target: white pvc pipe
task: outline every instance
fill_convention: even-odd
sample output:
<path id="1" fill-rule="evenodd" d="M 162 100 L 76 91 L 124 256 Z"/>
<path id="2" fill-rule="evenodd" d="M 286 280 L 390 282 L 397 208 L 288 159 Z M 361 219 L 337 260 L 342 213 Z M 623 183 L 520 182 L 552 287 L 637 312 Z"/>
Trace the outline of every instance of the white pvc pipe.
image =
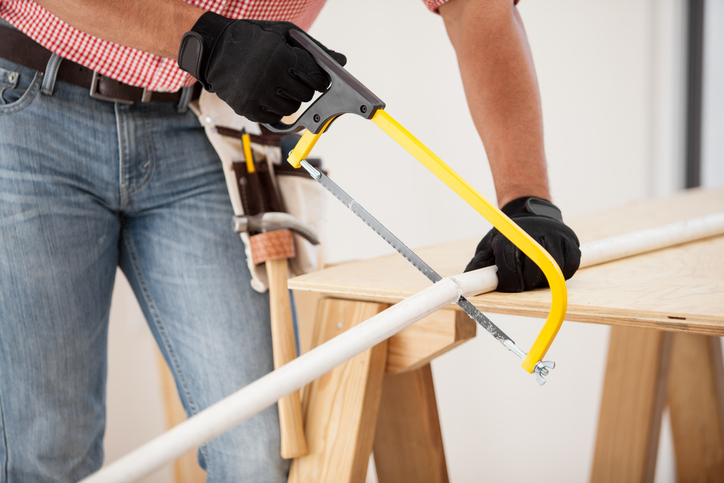
<path id="1" fill-rule="evenodd" d="M 585 244 L 581 249 L 582 255 L 580 268 L 584 268 L 635 255 L 722 234 L 724 233 L 724 212 L 705 216 L 605 239 Z"/>
<path id="2" fill-rule="evenodd" d="M 463 293 L 454 276 L 442 280 L 332 339 L 220 401 L 82 481 L 86 483 L 111 483 L 132 482 L 173 461 L 187 452 L 217 436 L 274 403 L 279 399 L 321 376 L 352 357 L 381 342 L 420 319 L 457 300 Z M 486 283 L 491 283 L 489 274 Z M 495 280 L 495 273 L 489 270 Z M 465 285 L 470 288 L 470 281 Z"/>
<path id="3" fill-rule="evenodd" d="M 588 243 L 581 247 L 582 256 L 579 269 L 586 268 L 620 259 L 686 243 L 697 240 L 724 234 L 724 212 L 722 212 L 626 234 L 616 236 Z M 480 290 L 476 288 L 478 270 L 456 275 L 456 279 L 463 288 L 465 296 L 474 296 L 494 290 L 497 285 L 497 276 L 493 288 L 480 286 Z"/>
<path id="4" fill-rule="evenodd" d="M 298 389 L 363 351 L 385 340 L 418 320 L 455 301 L 462 295 L 488 292 L 494 290 L 498 282 L 494 267 L 490 267 L 444 279 L 332 339 L 227 397 L 85 479 L 81 483 L 119 483 L 135 481 L 219 435 L 276 402 L 280 398 Z M 724 213 L 589 243 L 583 246 L 581 267 L 603 263 L 616 259 L 724 233 Z"/>

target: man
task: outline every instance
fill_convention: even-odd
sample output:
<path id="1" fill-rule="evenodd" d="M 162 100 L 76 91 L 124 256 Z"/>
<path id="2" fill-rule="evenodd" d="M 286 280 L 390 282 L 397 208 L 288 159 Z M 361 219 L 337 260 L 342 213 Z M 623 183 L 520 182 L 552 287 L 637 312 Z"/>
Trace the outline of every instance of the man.
<path id="1" fill-rule="evenodd" d="M 294 111 L 328 80 L 306 52 L 289 43 L 287 20 L 307 29 L 325 0 L 256 1 L 246 0 L 117 0 L 113 2 L 44 0 L 35 3 L 0 0 L 0 16 L 20 30 L 4 25 L 0 31 L 0 461 L 0 481 L 75 481 L 96 470 L 102 462 L 107 320 L 116 265 L 122 268 L 133 288 L 156 339 L 173 372 L 186 410 L 191 415 L 272 370 L 267 299 L 251 290 L 239 240 L 228 227 L 231 212 L 220 163 L 187 105 L 194 94 L 194 79 L 176 67 L 174 60 L 243 116 L 268 123 Z M 569 277 L 578 266 L 577 241 L 549 200 L 537 82 L 520 18 L 511 0 L 427 0 L 428 8 L 439 9 L 457 53 L 471 112 L 490 158 L 499 204 L 550 251 Z M 288 463 L 279 458 L 278 420 L 273 407 L 202 447 L 199 456 L 209 481 L 285 482 Z M 502 290 L 518 291 L 546 284 L 539 271 L 493 230 L 483 239 L 469 268 L 498 263 Z M 329 51 L 342 64 L 345 56 Z"/>

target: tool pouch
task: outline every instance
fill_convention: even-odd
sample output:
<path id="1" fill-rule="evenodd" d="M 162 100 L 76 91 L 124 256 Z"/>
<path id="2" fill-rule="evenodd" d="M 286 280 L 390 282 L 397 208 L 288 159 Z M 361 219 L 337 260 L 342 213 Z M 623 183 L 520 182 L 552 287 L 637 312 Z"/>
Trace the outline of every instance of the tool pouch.
<path id="1" fill-rule="evenodd" d="M 303 170 L 296 169 L 282 161 L 281 150 L 278 145 L 281 135 L 262 131 L 258 124 L 238 115 L 215 95 L 204 90 L 197 101 L 189 106 L 198 117 L 211 143 L 221 159 L 233 209 L 235 215 L 254 215 L 264 210 L 283 211 L 294 216 L 320 233 L 324 216 L 324 189 Z M 288 261 L 291 274 L 295 276 L 317 270 L 321 265 L 320 248 L 295 233 L 294 237 L 296 256 Z M 241 232 L 241 238 L 245 247 L 245 255 L 252 277 L 251 285 L 254 290 L 264 293 L 268 288 L 267 276 L 264 265 L 254 265 L 248 232 Z M 256 163 L 256 173 L 248 173 L 240 136 L 242 129 L 250 134 L 251 146 Z"/>

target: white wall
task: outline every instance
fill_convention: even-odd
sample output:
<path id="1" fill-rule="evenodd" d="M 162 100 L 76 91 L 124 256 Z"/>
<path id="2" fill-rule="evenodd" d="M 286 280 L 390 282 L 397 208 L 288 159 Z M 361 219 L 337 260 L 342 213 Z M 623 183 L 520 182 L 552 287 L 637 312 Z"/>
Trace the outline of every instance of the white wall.
<path id="1" fill-rule="evenodd" d="M 707 0 L 705 4 L 704 49 L 704 81 L 702 121 L 703 125 L 702 142 L 702 185 L 711 188 L 719 188 L 724 187 L 724 39 L 724 2 L 720 0 Z"/>
<path id="2" fill-rule="evenodd" d="M 542 91 L 551 182 L 554 199 L 566 215 L 579 214 L 654 195 L 667 194 L 681 186 L 682 0 L 537 1 L 524 0 L 519 7 L 527 27 Z M 566 323 L 548 355 L 559 364 L 542 389 L 519 366 L 518 362 L 482 331 L 476 339 L 437 360 L 433 365 L 441 422 L 451 480 L 456 483 L 487 481 L 579 482 L 587 480 L 590 470 L 609 330 L 606 326 Z M 310 33 L 327 45 L 349 57 L 348 69 L 387 103 L 386 110 L 489 198 L 496 199 L 483 148 L 469 117 L 454 55 L 440 19 L 426 10 L 418 0 L 330 0 Z M 482 236 L 490 226 L 371 123 L 345 115 L 322 138 L 313 154 L 323 157 L 331 177 L 410 246 L 417 247 L 467 237 Z M 328 225 L 323 237 L 327 263 L 377 256 L 391 252 L 387 245 L 331 197 L 327 207 Z M 541 326 L 540 320 L 498 315 L 492 317 L 523 347 L 529 347 Z M 116 403 L 109 408 L 108 442 L 121 437 L 114 427 L 130 427 L 128 408 Z M 674 481 L 671 447 L 665 426 L 657 482 Z M 121 376 L 120 362 L 112 359 L 109 395 Z M 154 376 L 147 370 L 135 375 L 136 383 L 152 389 Z M 156 394 L 148 397 L 149 405 L 159 404 Z M 128 294 L 115 303 L 130 304 Z"/>

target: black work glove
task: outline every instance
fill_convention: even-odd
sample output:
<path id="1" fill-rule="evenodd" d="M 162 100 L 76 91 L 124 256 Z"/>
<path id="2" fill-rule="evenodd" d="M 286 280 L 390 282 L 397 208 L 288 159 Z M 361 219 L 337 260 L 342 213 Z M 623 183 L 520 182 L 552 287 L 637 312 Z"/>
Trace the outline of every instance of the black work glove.
<path id="1" fill-rule="evenodd" d="M 330 79 L 307 51 L 292 44 L 289 34 L 290 30 L 301 30 L 292 23 L 249 20 L 234 20 L 206 11 L 198 20 L 190 32 L 185 33 L 180 45 L 178 61 L 179 66 L 201 82 L 206 90 L 214 92 L 237 113 L 253 121 L 268 123 L 278 122 L 282 117 L 295 113 L 303 102 L 311 101 L 315 90 L 322 91 L 328 87 Z M 341 65 L 346 63 L 345 56 L 327 49 L 317 42 L 321 47 Z"/>
<path id="2" fill-rule="evenodd" d="M 565 279 L 571 278 L 579 267 L 581 254 L 579 241 L 574 232 L 563 223 L 560 210 L 548 201 L 531 197 L 515 199 L 500 209 L 546 250 L 550 253 L 561 269 Z M 498 270 L 498 291 L 507 292 L 518 292 L 548 286 L 548 282 L 540 268 L 494 227 L 481 241 L 477 247 L 475 255 L 466 268 L 465 272 L 497 264 Z"/>

